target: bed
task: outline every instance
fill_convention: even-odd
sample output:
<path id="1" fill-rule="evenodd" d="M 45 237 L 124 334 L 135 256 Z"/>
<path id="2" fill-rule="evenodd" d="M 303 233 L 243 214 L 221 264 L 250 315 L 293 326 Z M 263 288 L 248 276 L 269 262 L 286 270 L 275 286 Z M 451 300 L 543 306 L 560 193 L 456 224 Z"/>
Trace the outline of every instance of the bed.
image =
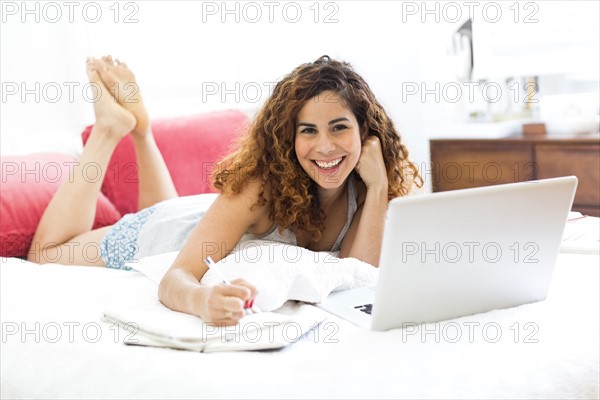
<path id="1" fill-rule="evenodd" d="M 125 345 L 123 332 L 100 318 L 104 311 L 140 307 L 163 307 L 158 303 L 156 281 L 139 272 L 80 266 L 38 265 L 23 260 L 42 213 L 59 184 L 59 180 L 33 180 L 30 172 L 35 165 L 65 167 L 74 160 L 55 155 L 33 155 L 23 158 L 3 157 L 2 217 L 0 221 L 0 318 L 2 326 L 0 387 L 2 398 L 436 398 L 599 398 L 599 260 L 596 235 L 595 250 L 583 255 L 578 225 L 573 225 L 568 250 L 559 256 L 547 301 L 421 326 L 417 329 L 396 329 L 385 332 L 374 332 L 359 328 L 332 315 L 298 341 L 278 350 L 207 353 Z M 225 150 L 247 118 L 237 110 L 156 122 L 152 127 L 180 195 L 209 192 L 209 174 L 217 156 Z M 99 197 L 96 227 L 114 223 L 122 214 L 136 210 L 138 181 L 131 174 L 134 158 L 132 145 L 124 139 L 110 161 L 111 178 L 105 180 Z M 292 312 L 301 305 L 290 301 L 282 306 Z"/>
<path id="2" fill-rule="evenodd" d="M 371 332 L 329 315 L 323 323 L 296 342 L 278 350 L 207 353 L 124 345 L 122 333 L 99 317 L 105 309 L 157 303 L 156 284 L 140 272 L 54 264 L 38 265 L 15 258 L 3 258 L 0 263 L 2 340 L 1 381 L 1 398 L 381 398 L 599 398 L 599 254 L 560 253 L 548 297 L 545 301 L 422 326 L 416 330 L 396 329 L 384 332 Z"/>

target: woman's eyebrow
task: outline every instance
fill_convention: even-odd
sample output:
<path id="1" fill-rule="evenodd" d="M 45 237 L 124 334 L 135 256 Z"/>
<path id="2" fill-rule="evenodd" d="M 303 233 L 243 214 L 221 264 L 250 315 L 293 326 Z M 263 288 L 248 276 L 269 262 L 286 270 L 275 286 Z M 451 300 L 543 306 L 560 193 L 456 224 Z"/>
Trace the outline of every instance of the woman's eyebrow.
<path id="1" fill-rule="evenodd" d="M 345 117 L 341 117 L 330 121 L 328 124 L 329 125 L 330 125 L 343 121 L 351 122 L 349 118 Z M 316 124 L 313 124 L 305 122 L 298 122 L 297 125 L 297 127 L 304 126 L 309 127 L 316 128 Z"/>
<path id="2" fill-rule="evenodd" d="M 316 125 L 314 124 L 303 122 L 298 122 L 297 125 L 297 127 L 304 126 L 315 128 L 316 128 Z"/>
<path id="3" fill-rule="evenodd" d="M 334 124 L 338 122 L 343 121 L 351 122 L 349 118 L 345 117 L 341 117 L 330 121 L 329 124 L 330 125 Z"/>

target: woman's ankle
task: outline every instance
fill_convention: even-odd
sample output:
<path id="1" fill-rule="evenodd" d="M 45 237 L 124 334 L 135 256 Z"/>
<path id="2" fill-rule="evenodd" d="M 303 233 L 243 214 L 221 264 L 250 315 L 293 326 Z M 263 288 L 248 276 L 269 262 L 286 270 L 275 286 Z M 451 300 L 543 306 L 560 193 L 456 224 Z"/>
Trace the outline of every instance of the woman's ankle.
<path id="1" fill-rule="evenodd" d="M 151 130 L 149 128 L 146 133 L 142 135 L 137 133 L 132 132 L 130 135 L 132 137 L 134 145 L 137 146 L 155 146 L 156 142 L 153 134 Z"/>
<path id="2" fill-rule="evenodd" d="M 110 127 L 97 123 L 93 126 L 88 139 L 85 144 L 84 149 L 90 147 L 94 148 L 93 153 L 99 152 L 99 156 L 107 151 L 112 153 L 122 139 L 123 135 L 115 131 Z"/>

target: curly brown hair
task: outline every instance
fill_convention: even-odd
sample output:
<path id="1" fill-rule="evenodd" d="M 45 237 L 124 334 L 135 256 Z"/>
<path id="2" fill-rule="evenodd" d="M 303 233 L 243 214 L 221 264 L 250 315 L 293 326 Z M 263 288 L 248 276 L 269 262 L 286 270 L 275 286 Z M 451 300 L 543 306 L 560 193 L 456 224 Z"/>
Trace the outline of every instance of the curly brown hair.
<path id="1" fill-rule="evenodd" d="M 255 205 L 263 207 L 266 203 L 265 190 L 269 190 L 270 204 L 269 217 L 282 229 L 290 229 L 295 233 L 307 231 L 315 241 L 319 240 L 325 225 L 325 215 L 320 209 L 316 183 L 311 179 L 301 166 L 295 154 L 295 131 L 298 113 L 307 101 L 328 90 L 338 95 L 348 108 L 352 110 L 360 126 L 366 128 L 363 139 L 368 135 L 376 135 L 381 143 L 388 179 L 388 199 L 408 194 L 413 184 L 421 187 L 423 182 L 414 163 L 409 161 L 407 149 L 402 143 L 393 123 L 362 77 L 355 72 L 349 63 L 337 61 L 325 55 L 313 62 L 300 65 L 277 83 L 271 96 L 262 107 L 244 134 L 238 140 L 233 151 L 221 161 L 213 174 L 213 185 L 224 194 L 240 193 L 249 181 L 255 180 L 261 182 L 261 191 Z"/>

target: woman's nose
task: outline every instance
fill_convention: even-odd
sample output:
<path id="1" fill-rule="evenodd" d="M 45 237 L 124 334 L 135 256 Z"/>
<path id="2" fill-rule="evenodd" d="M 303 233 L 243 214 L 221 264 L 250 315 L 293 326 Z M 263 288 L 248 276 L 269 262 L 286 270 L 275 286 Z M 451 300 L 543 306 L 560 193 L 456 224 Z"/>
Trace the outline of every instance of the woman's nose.
<path id="1" fill-rule="evenodd" d="M 328 154 L 332 152 L 335 148 L 335 144 L 329 134 L 324 133 L 326 134 L 320 134 L 317 139 L 316 150 L 322 154 Z"/>

